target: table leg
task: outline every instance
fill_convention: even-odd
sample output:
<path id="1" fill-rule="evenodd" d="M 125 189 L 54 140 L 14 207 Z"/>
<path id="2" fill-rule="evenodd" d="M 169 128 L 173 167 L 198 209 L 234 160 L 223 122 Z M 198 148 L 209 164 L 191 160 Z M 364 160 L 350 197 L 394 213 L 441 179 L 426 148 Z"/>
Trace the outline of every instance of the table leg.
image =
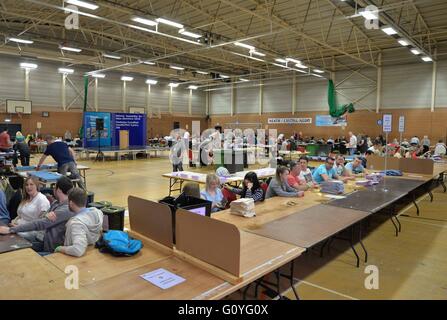
<path id="1" fill-rule="evenodd" d="M 413 191 L 412 194 L 412 201 L 415 206 L 417 211 L 417 215 L 419 216 L 420 215 L 419 211 L 420 213 L 419 207 L 416 201 L 415 193 Z"/>
<path id="2" fill-rule="evenodd" d="M 351 228 L 351 235 L 350 244 L 351 248 L 355 255 L 357 260 L 357 261 L 356 265 L 358 269 L 360 264 L 360 259 L 354 246 L 354 226 L 356 225 L 352 225 Z"/>
<path id="3" fill-rule="evenodd" d="M 367 263 L 368 257 L 368 253 L 362 241 L 362 221 L 360 221 L 359 226 L 359 242 L 365 254 L 365 263 Z"/>

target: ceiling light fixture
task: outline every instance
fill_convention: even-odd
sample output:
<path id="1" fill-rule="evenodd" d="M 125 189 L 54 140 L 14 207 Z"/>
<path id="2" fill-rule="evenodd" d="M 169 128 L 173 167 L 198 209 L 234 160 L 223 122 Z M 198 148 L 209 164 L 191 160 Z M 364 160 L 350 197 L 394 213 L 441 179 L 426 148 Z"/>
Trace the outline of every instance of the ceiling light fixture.
<path id="1" fill-rule="evenodd" d="M 168 25 L 181 29 L 182 29 L 185 27 L 181 24 L 167 19 L 161 18 L 157 18 L 156 21 L 160 23 Z"/>
<path id="2" fill-rule="evenodd" d="M 266 54 L 253 50 L 251 50 L 250 53 L 258 56 L 262 56 L 262 57 L 266 56 Z"/>
<path id="3" fill-rule="evenodd" d="M 184 29 L 180 29 L 179 32 L 180 34 L 196 39 L 201 38 L 202 36 L 201 34 L 195 33 L 188 31 L 187 31 Z"/>
<path id="4" fill-rule="evenodd" d="M 238 42 L 234 42 L 234 45 L 246 48 L 250 50 L 256 51 L 255 50 L 256 48 L 255 47 L 244 43 Z"/>
<path id="5" fill-rule="evenodd" d="M 412 49 L 410 50 L 413 54 L 418 55 L 422 54 L 420 53 L 422 52 L 417 49 Z"/>
<path id="6" fill-rule="evenodd" d="M 358 13 L 365 18 L 367 20 L 374 20 L 378 19 L 377 11 L 372 11 L 364 9 Z"/>
<path id="7" fill-rule="evenodd" d="M 426 62 L 430 62 L 433 61 L 432 58 L 428 57 L 429 56 L 425 56 L 421 58 L 423 59 L 422 60 Z"/>
<path id="8" fill-rule="evenodd" d="M 7 41 L 10 41 L 18 43 L 27 44 L 31 44 L 35 42 L 31 40 L 29 40 L 21 39 L 12 37 L 7 39 L 9 40 Z"/>
<path id="9" fill-rule="evenodd" d="M 105 78 L 106 75 L 105 74 L 95 73 L 90 75 L 93 77 L 96 78 Z"/>
<path id="10" fill-rule="evenodd" d="M 313 69 L 313 72 L 320 73 L 320 74 L 324 73 L 324 71 L 319 69 Z"/>
<path id="11" fill-rule="evenodd" d="M 131 20 L 138 23 L 150 26 L 156 26 L 158 23 L 152 20 L 139 17 L 133 17 Z"/>
<path id="12" fill-rule="evenodd" d="M 172 83 L 172 82 L 168 84 L 169 87 L 174 88 L 178 87 L 179 85 L 179 83 Z"/>
<path id="13" fill-rule="evenodd" d="M 410 45 L 407 41 L 403 39 L 399 39 L 398 42 L 400 44 L 403 46 L 409 46 Z"/>
<path id="14" fill-rule="evenodd" d="M 210 74 L 209 73 L 204 71 L 197 70 L 196 73 L 206 75 Z"/>
<path id="15" fill-rule="evenodd" d="M 67 51 L 74 52 L 78 53 L 82 51 L 82 49 L 72 47 L 64 46 L 63 46 L 58 47 L 62 50 Z"/>
<path id="16" fill-rule="evenodd" d="M 129 76 L 122 76 L 121 79 L 123 81 L 132 81 L 135 79 L 133 77 Z"/>
<path id="17" fill-rule="evenodd" d="M 65 0 L 66 3 L 85 8 L 92 10 L 95 10 L 99 8 L 99 6 L 93 3 L 85 1 L 77 0 Z"/>
<path id="18" fill-rule="evenodd" d="M 158 83 L 158 81 L 156 80 L 151 79 L 147 79 L 146 82 L 146 84 L 150 85 L 154 85 Z"/>
<path id="19" fill-rule="evenodd" d="M 188 86 L 188 89 L 193 90 L 197 90 L 198 88 L 199 87 L 195 85 L 192 85 Z"/>
<path id="20" fill-rule="evenodd" d="M 122 59 L 121 58 L 121 56 L 110 54 L 103 53 L 102 56 L 106 58 L 118 60 Z"/>
<path id="21" fill-rule="evenodd" d="M 64 68 L 59 68 L 58 71 L 59 73 L 64 74 L 72 74 L 74 73 L 74 69 Z"/>
<path id="22" fill-rule="evenodd" d="M 382 31 L 388 35 L 394 35 L 398 33 L 391 27 L 385 27 L 381 29 Z"/>
<path id="23" fill-rule="evenodd" d="M 170 67 L 171 69 L 180 70 L 185 70 L 185 68 L 177 66 L 175 66 L 171 65 Z"/>
<path id="24" fill-rule="evenodd" d="M 33 63 L 20 63 L 20 67 L 24 69 L 37 69 L 38 65 Z"/>
<path id="25" fill-rule="evenodd" d="M 274 60 L 281 63 L 286 63 L 288 62 L 284 59 L 278 58 Z"/>
<path id="26" fill-rule="evenodd" d="M 293 58 L 286 58 L 285 60 L 288 62 L 292 62 L 297 64 L 301 64 L 301 61 L 297 60 Z"/>

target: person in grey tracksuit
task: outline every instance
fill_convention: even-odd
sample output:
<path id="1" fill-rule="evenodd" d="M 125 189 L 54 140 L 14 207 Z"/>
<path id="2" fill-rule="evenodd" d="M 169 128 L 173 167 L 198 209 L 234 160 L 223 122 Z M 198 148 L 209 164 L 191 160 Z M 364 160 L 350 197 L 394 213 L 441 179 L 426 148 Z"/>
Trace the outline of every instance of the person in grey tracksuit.
<path id="1" fill-rule="evenodd" d="M 102 233 L 103 213 L 99 210 L 95 208 L 86 208 L 87 196 L 86 192 L 80 188 L 73 188 L 68 195 L 68 201 L 70 210 L 76 214 L 67 222 L 64 245 L 56 248 L 55 252 L 60 252 L 69 255 L 77 257 L 83 256 L 88 246 L 96 243 L 99 239 Z"/>
<path id="2" fill-rule="evenodd" d="M 276 171 L 276 175 L 272 179 L 268 187 L 266 194 L 266 199 L 277 196 L 282 197 L 300 197 L 304 195 L 304 191 L 298 191 L 290 186 L 287 182 L 287 177 L 290 172 L 288 168 L 284 166 L 279 166 Z"/>
<path id="3" fill-rule="evenodd" d="M 71 181 L 68 177 L 62 176 L 56 183 L 54 191 L 54 195 L 56 199 L 51 205 L 44 217 L 34 221 L 9 228 L 7 227 L 0 227 L 0 234 L 18 233 L 34 231 L 45 231 L 42 233 L 35 233 L 38 235 L 31 241 L 33 245 L 32 247 L 36 252 L 45 253 L 53 253 L 56 247 L 62 245 L 64 242 L 65 230 L 65 225 L 68 220 L 74 216 L 74 213 L 69 210 L 68 205 L 68 193 L 74 187 Z"/>

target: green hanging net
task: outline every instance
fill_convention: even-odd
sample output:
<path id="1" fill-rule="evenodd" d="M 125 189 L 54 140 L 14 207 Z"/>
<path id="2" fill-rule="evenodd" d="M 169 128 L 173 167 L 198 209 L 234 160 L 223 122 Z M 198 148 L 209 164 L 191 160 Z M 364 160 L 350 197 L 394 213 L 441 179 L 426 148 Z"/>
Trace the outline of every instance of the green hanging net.
<path id="1" fill-rule="evenodd" d="M 334 84 L 332 80 L 329 80 L 328 87 L 328 96 L 329 112 L 332 117 L 336 117 L 336 118 L 340 117 L 346 113 L 347 112 L 352 114 L 355 110 L 354 106 L 352 103 L 340 106 L 337 106 L 336 92 L 335 89 Z"/>

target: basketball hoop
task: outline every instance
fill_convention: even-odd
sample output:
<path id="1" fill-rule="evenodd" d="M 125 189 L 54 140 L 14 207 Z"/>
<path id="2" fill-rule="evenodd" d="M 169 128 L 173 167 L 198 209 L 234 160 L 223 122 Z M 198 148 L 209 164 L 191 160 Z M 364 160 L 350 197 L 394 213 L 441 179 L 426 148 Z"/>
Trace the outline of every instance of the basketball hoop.
<path id="1" fill-rule="evenodd" d="M 21 119 L 22 119 L 22 114 L 23 116 L 22 112 L 17 112 L 18 117 Z"/>

